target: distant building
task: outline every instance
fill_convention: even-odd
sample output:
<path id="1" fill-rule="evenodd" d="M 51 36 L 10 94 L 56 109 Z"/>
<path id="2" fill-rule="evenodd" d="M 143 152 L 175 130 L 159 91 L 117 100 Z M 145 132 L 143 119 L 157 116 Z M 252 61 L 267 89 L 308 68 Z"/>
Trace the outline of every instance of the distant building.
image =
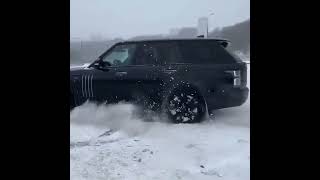
<path id="1" fill-rule="evenodd" d="M 175 37 L 182 38 L 195 38 L 197 35 L 197 28 L 195 27 L 184 27 L 180 29 L 177 36 Z"/>
<path id="2" fill-rule="evenodd" d="M 91 34 L 90 37 L 90 41 L 96 41 L 94 42 L 100 41 L 104 41 L 105 40 L 103 35 L 99 33 L 94 33 L 96 34 Z"/>
<path id="3" fill-rule="evenodd" d="M 206 17 L 202 17 L 198 19 L 198 26 L 197 33 L 198 31 L 198 36 L 203 35 L 206 39 L 208 36 L 208 18 Z"/>
<path id="4" fill-rule="evenodd" d="M 170 36 L 174 36 L 178 35 L 178 34 L 180 30 L 179 28 L 172 28 L 171 30 L 170 28 L 169 34 Z"/>

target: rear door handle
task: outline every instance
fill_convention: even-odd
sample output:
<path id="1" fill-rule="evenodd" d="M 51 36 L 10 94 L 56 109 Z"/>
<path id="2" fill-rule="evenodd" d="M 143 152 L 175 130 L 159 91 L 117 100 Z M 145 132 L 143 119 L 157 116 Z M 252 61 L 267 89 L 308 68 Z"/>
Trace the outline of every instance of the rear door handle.
<path id="1" fill-rule="evenodd" d="M 165 69 L 163 72 L 167 74 L 173 74 L 178 70 L 174 69 Z"/>
<path id="2" fill-rule="evenodd" d="M 116 76 L 121 77 L 122 77 L 127 75 L 127 72 L 116 72 Z"/>

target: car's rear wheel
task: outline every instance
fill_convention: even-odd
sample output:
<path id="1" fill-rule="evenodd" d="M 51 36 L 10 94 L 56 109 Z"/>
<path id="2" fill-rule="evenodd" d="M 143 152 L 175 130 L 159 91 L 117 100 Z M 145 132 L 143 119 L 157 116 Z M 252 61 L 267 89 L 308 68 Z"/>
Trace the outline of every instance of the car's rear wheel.
<path id="1" fill-rule="evenodd" d="M 165 113 L 172 122 L 177 123 L 196 123 L 201 122 L 204 118 L 207 111 L 205 100 L 197 90 L 189 88 L 185 89 L 186 88 L 181 88 L 173 91 L 170 94 L 166 99 L 164 103 L 163 108 Z"/>

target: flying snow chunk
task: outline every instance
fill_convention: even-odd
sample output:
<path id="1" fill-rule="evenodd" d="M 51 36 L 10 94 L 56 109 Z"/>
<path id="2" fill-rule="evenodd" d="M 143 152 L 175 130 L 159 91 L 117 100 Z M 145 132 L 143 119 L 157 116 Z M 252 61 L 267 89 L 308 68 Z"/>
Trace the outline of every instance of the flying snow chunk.
<path id="1" fill-rule="evenodd" d="M 190 120 L 190 118 L 186 117 L 182 117 L 183 122 L 186 122 Z"/>
<path id="2" fill-rule="evenodd" d="M 193 97 L 189 95 L 187 95 L 188 99 L 193 99 Z"/>
<path id="3" fill-rule="evenodd" d="M 176 115 L 177 112 L 174 110 L 170 110 L 170 111 L 172 115 Z"/>
<path id="4" fill-rule="evenodd" d="M 196 108 L 191 112 L 197 113 L 198 111 L 198 109 Z"/>

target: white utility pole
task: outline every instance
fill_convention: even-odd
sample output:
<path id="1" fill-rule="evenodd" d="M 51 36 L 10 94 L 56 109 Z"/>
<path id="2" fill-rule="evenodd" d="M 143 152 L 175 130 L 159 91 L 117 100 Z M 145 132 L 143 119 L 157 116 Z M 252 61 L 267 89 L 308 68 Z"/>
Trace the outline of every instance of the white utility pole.
<path id="1" fill-rule="evenodd" d="M 215 14 L 213 13 L 208 14 L 207 16 L 201 17 L 198 19 L 198 37 L 208 38 L 209 32 L 209 17 Z"/>
<path id="2" fill-rule="evenodd" d="M 203 36 L 201 37 L 207 38 L 208 32 L 208 17 L 202 17 L 198 19 L 198 37 Z"/>
<path id="3" fill-rule="evenodd" d="M 207 36 L 206 36 L 208 39 L 209 31 L 209 22 L 210 16 L 214 15 L 213 11 L 212 13 L 209 14 L 207 18 L 208 18 L 207 29 Z"/>

